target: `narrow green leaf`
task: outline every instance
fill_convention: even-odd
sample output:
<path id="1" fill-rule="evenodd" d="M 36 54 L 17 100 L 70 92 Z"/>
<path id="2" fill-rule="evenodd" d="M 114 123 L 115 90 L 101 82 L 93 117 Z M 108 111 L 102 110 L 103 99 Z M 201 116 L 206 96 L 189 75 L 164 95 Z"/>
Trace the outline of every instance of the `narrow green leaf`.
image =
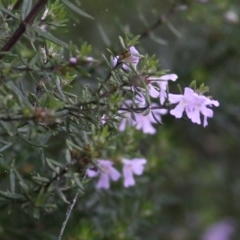
<path id="1" fill-rule="evenodd" d="M 65 95 L 63 94 L 62 89 L 61 83 L 59 78 L 57 75 L 55 81 L 57 89 L 61 96 L 64 102 L 66 101 Z"/>
<path id="2" fill-rule="evenodd" d="M 66 148 L 65 154 L 66 160 L 68 164 L 70 164 L 72 160 L 71 159 L 71 155 L 69 150 L 67 149 Z"/>
<path id="3" fill-rule="evenodd" d="M 65 105 L 64 101 L 65 100 L 61 101 L 57 98 L 54 97 L 50 95 L 47 96 L 47 100 L 46 107 L 48 107 L 50 109 L 57 110 L 62 109 L 64 106 Z M 61 97 L 58 94 L 59 98 Z"/>
<path id="4" fill-rule="evenodd" d="M 56 209 L 57 207 L 57 205 L 55 204 L 44 204 L 40 206 L 45 209 L 47 208 L 48 209 Z"/>
<path id="5" fill-rule="evenodd" d="M 18 200 L 23 199 L 25 198 L 23 195 L 14 193 L 6 192 L 0 190 L 0 195 L 4 197 L 12 200 L 16 199 L 20 199 Z"/>
<path id="6" fill-rule="evenodd" d="M 64 202 L 68 204 L 70 204 L 70 202 L 68 201 L 63 193 L 60 188 L 59 189 L 57 186 L 56 191 L 60 197 L 63 201 Z"/>
<path id="7" fill-rule="evenodd" d="M 136 118 L 134 112 L 130 112 L 132 120 L 133 119 L 136 123 Z"/>
<path id="8" fill-rule="evenodd" d="M 112 65 L 104 54 L 102 54 L 103 57 L 106 62 L 111 69 L 114 67 Z M 104 82 L 104 84 L 105 84 L 105 83 Z"/>
<path id="9" fill-rule="evenodd" d="M 121 44 L 124 49 L 126 49 L 125 43 L 122 37 L 120 35 L 119 38 Z"/>
<path id="10" fill-rule="evenodd" d="M 49 33 L 48 32 L 44 32 L 40 29 L 36 27 L 32 27 L 34 31 L 38 33 L 39 35 L 52 42 L 67 49 L 69 48 L 68 44 L 67 44 L 59 39 L 55 37 Z"/>
<path id="11" fill-rule="evenodd" d="M 69 150 L 70 149 L 74 148 L 80 151 L 84 150 L 83 149 L 77 145 L 72 142 L 68 140 L 66 141 L 68 148 L 69 146 Z"/>
<path id="12" fill-rule="evenodd" d="M 66 116 L 69 112 L 69 110 L 65 109 L 67 110 L 63 110 L 55 113 L 55 117 L 61 117 Z"/>
<path id="13" fill-rule="evenodd" d="M 60 163 L 54 160 L 47 158 L 45 159 L 50 162 L 52 162 L 50 163 L 58 167 L 63 168 L 64 167 L 63 164 Z"/>
<path id="14" fill-rule="evenodd" d="M 156 35 L 151 32 L 149 34 L 150 39 L 151 39 L 155 42 L 161 45 L 168 45 L 168 41 L 166 41 L 166 40 L 156 36 Z"/>
<path id="15" fill-rule="evenodd" d="M 194 80 L 190 83 L 189 88 L 193 88 L 195 91 L 197 87 L 197 83 L 196 80 Z"/>
<path id="16" fill-rule="evenodd" d="M 137 36 L 130 40 L 128 38 L 127 43 L 127 44 L 129 47 L 137 44 L 140 37 L 140 35 L 137 35 Z"/>
<path id="17" fill-rule="evenodd" d="M 85 131 L 90 130 L 85 126 L 83 126 L 74 122 L 71 120 L 69 120 L 70 125 L 71 125 L 76 128 L 80 130 L 84 130 Z"/>
<path id="18" fill-rule="evenodd" d="M 44 177 L 37 176 L 33 176 L 32 179 L 38 181 L 38 182 L 47 183 L 49 182 L 49 179 Z"/>
<path id="19" fill-rule="evenodd" d="M 102 26 L 103 25 L 98 24 L 98 29 L 102 38 L 102 39 L 106 46 L 110 46 L 111 43 L 107 35 Z"/>
<path id="20" fill-rule="evenodd" d="M 82 10 L 75 5 L 70 2 L 67 0 L 62 0 L 63 3 L 70 9 L 80 15 L 87 18 L 94 19 L 93 17 Z"/>
<path id="21" fill-rule="evenodd" d="M 15 136 L 17 132 L 17 128 L 11 123 L 3 122 L 5 121 L 0 121 L 1 126 L 6 130 L 10 137 L 11 136 Z"/>
<path id="22" fill-rule="evenodd" d="M 24 192 L 28 194 L 28 190 L 29 190 L 27 185 L 23 182 L 21 182 L 23 181 L 19 182 L 20 187 L 22 188 Z"/>
<path id="23" fill-rule="evenodd" d="M 32 0 L 24 0 L 22 4 L 22 9 L 21 13 L 22 17 L 22 20 L 24 20 L 26 16 L 27 16 L 30 11 L 32 7 Z"/>
<path id="24" fill-rule="evenodd" d="M 15 193 L 15 175 L 13 170 L 11 168 L 10 173 L 10 182 L 11 192 L 14 193 Z"/>
<path id="25" fill-rule="evenodd" d="M 21 207 L 23 209 L 31 205 L 33 203 L 30 202 L 26 202 L 22 204 Z"/>
<path id="26" fill-rule="evenodd" d="M 71 97 L 78 98 L 78 96 L 72 93 L 65 91 L 63 91 L 64 94 L 70 96 Z"/>
<path id="27" fill-rule="evenodd" d="M 58 171 L 56 167 L 51 163 L 50 159 L 46 158 L 46 162 L 49 168 L 55 172 L 58 173 Z"/>
<path id="28" fill-rule="evenodd" d="M 19 181 L 19 183 L 23 190 L 27 193 L 29 189 L 28 188 L 27 184 L 25 182 L 22 177 L 16 169 L 13 169 L 14 172 L 16 176 Z"/>
<path id="29" fill-rule="evenodd" d="M 7 149 L 13 144 L 11 143 L 9 143 L 7 144 L 0 149 L 0 153 L 1 153 Z"/>
<path id="30" fill-rule="evenodd" d="M 182 35 L 172 23 L 167 20 L 165 22 L 167 26 L 173 34 L 179 38 L 182 38 Z"/>
<path id="31" fill-rule="evenodd" d="M 52 133 L 53 132 L 49 131 L 47 132 L 40 137 L 39 140 L 39 141 L 41 145 L 45 145 L 48 141 L 52 135 Z"/>
<path id="32" fill-rule="evenodd" d="M 36 64 L 39 59 L 39 54 L 37 54 L 30 60 L 29 64 L 30 66 L 34 66 Z"/>
<path id="33" fill-rule="evenodd" d="M 30 145 L 35 147 L 44 148 L 48 146 L 45 145 L 40 145 L 36 143 L 32 142 L 31 143 L 28 139 L 18 132 L 18 136 L 24 141 Z"/>
<path id="34" fill-rule="evenodd" d="M 80 191 L 83 192 L 84 192 L 84 188 L 82 184 L 79 179 L 78 175 L 74 174 L 73 173 L 73 178 L 75 182 L 79 188 Z"/>
<path id="35" fill-rule="evenodd" d="M 19 99 L 20 102 L 22 102 L 31 109 L 32 109 L 32 106 L 28 100 L 16 86 L 12 81 L 7 82 L 6 84 L 16 95 Z"/>
<path id="36" fill-rule="evenodd" d="M 9 10 L 5 8 L 2 6 L 0 6 L 0 11 L 1 11 L 14 18 L 18 20 L 20 20 L 18 16 L 14 14 Z"/>
<path id="37" fill-rule="evenodd" d="M 151 113 L 153 117 L 156 122 L 156 123 L 161 124 L 162 124 L 161 120 L 159 121 L 156 116 L 152 111 Z"/>

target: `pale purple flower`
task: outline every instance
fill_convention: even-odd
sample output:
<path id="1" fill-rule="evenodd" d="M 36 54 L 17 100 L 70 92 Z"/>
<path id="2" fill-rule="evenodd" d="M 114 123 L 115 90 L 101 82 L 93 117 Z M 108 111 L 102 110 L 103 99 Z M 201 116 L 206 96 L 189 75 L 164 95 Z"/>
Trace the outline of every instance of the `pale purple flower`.
<path id="1" fill-rule="evenodd" d="M 47 32 L 48 25 L 46 24 L 42 24 L 41 26 L 40 24 L 40 28 L 43 32 Z"/>
<path id="2" fill-rule="evenodd" d="M 99 167 L 98 169 L 94 169 L 88 168 L 87 171 L 87 175 L 92 178 L 97 176 L 100 175 L 99 179 L 96 186 L 99 190 L 101 188 L 108 189 L 109 189 L 110 185 L 110 180 L 115 181 L 117 181 L 120 177 L 121 176 L 119 172 L 112 166 L 114 163 L 108 160 L 97 160 L 98 165 L 99 163 Z"/>
<path id="3" fill-rule="evenodd" d="M 145 114 L 143 109 L 142 112 L 132 112 L 133 116 L 134 114 L 135 121 L 132 117 L 130 112 L 131 110 L 123 112 L 124 111 L 118 111 L 125 114 L 125 118 L 123 118 L 119 126 L 119 131 L 124 131 L 126 127 L 127 123 L 131 126 L 133 126 L 138 130 L 142 130 L 143 133 L 148 134 L 155 134 L 156 130 L 153 126 L 154 123 L 158 123 L 161 122 L 161 115 L 163 115 L 167 113 L 167 109 L 160 109 L 158 105 L 156 104 L 152 104 L 149 108 L 149 113 Z M 138 103 L 138 108 L 143 108 L 146 106 L 146 102 L 144 97 L 140 95 L 137 95 L 136 100 L 137 105 Z M 129 101 L 126 101 L 125 107 L 131 106 L 131 101 L 127 100 Z"/>
<path id="4" fill-rule="evenodd" d="M 77 59 L 76 57 L 71 57 L 69 60 L 70 63 L 72 64 L 76 64 L 78 60 Z"/>
<path id="5" fill-rule="evenodd" d="M 201 124 L 200 114 L 201 112 L 204 117 L 203 126 L 207 126 L 208 123 L 206 118 L 213 117 L 213 111 L 206 106 L 212 107 L 210 106 L 214 105 L 215 107 L 219 106 L 219 102 L 215 100 L 212 100 L 203 95 L 199 95 L 196 93 L 190 88 L 186 87 L 183 95 L 179 94 L 169 94 L 169 99 L 168 99 L 171 104 L 175 104 L 177 103 L 176 107 L 170 111 L 170 114 L 175 116 L 177 118 L 181 118 L 183 114 L 184 110 L 186 113 L 188 118 L 194 123 Z"/>
<path id="6" fill-rule="evenodd" d="M 146 159 L 140 158 L 136 158 L 131 160 L 125 159 L 122 160 L 122 161 L 124 165 L 123 168 L 124 186 L 127 187 L 135 185 L 135 181 L 133 175 L 141 175 L 143 172 L 144 168 L 144 164 L 146 164 Z"/>
<path id="7" fill-rule="evenodd" d="M 88 58 L 87 56 L 85 60 L 89 62 L 93 62 L 94 60 L 94 58 L 90 56 L 88 56 Z"/>
<path id="8" fill-rule="evenodd" d="M 155 86 L 153 86 L 150 82 L 148 85 L 148 91 L 150 96 L 154 98 L 157 98 L 160 94 L 160 92 L 158 88 L 157 90 Z"/>
<path id="9" fill-rule="evenodd" d="M 134 113 L 135 115 L 136 120 L 136 124 L 135 126 L 137 130 L 142 130 L 143 133 L 147 134 L 154 134 L 156 133 L 156 129 L 154 128 L 152 124 L 161 122 L 161 115 L 163 115 L 167 113 L 167 109 L 156 109 L 154 108 L 159 106 L 156 104 L 152 104 L 150 108 L 150 112 L 146 115 L 145 115 L 142 113 Z M 153 116 L 154 113 L 154 118 Z"/>
<path id="10" fill-rule="evenodd" d="M 168 82 L 169 80 L 173 81 L 177 81 L 175 80 L 179 77 L 175 74 L 167 74 L 160 77 L 149 77 L 146 79 L 150 81 L 150 82 L 148 86 L 149 90 L 150 97 L 151 96 L 155 98 L 159 96 L 160 98 L 160 103 L 163 105 L 167 97 L 167 90 Z M 152 83 L 156 83 L 158 86 L 159 90 L 156 89 L 152 84 Z"/>
<path id="11" fill-rule="evenodd" d="M 105 125 L 106 121 L 107 123 L 108 117 L 104 114 L 101 118 L 100 122 L 101 122 L 102 125 Z"/>
<path id="12" fill-rule="evenodd" d="M 129 49 L 129 53 L 126 53 L 123 59 L 121 59 L 121 62 L 123 62 L 123 66 L 122 64 L 123 69 L 129 71 L 127 70 L 131 70 L 130 66 L 128 65 L 132 65 L 133 68 L 136 69 L 138 63 L 140 58 L 139 55 L 139 53 L 134 46 L 131 46 Z M 117 56 L 113 58 L 112 62 L 113 66 L 117 66 L 116 65 L 119 59 L 119 56 Z"/>
<path id="13" fill-rule="evenodd" d="M 238 23 L 239 21 L 239 17 L 235 11 L 229 10 L 226 12 L 225 12 L 224 16 L 227 22 L 232 23 Z"/>
<path id="14" fill-rule="evenodd" d="M 214 223 L 208 227 L 201 238 L 201 240 L 228 240 L 232 239 L 232 236 L 236 230 L 237 225 L 235 220 L 231 218 L 226 218 L 222 220 L 215 223 Z"/>

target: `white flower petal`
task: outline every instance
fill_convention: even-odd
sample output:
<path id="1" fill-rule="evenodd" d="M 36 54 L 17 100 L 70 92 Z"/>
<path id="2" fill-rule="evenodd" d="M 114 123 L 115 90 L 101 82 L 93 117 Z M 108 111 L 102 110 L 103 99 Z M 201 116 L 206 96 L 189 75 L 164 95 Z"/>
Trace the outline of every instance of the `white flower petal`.
<path id="1" fill-rule="evenodd" d="M 168 97 L 169 102 L 172 104 L 178 103 L 183 99 L 183 95 L 179 94 L 169 94 Z"/>
<path id="2" fill-rule="evenodd" d="M 184 107 L 182 104 L 178 104 L 175 108 L 170 111 L 170 114 L 176 117 L 177 118 L 181 118 L 183 114 L 185 108 Z"/>
<path id="3" fill-rule="evenodd" d="M 159 95 L 159 90 L 157 90 L 150 84 L 148 85 L 149 91 L 149 95 L 154 98 L 158 97 Z"/>
<path id="4" fill-rule="evenodd" d="M 135 181 L 133 175 L 132 168 L 131 170 L 131 165 L 124 165 L 123 168 L 124 183 L 124 187 L 127 187 L 135 185 Z"/>
<path id="5" fill-rule="evenodd" d="M 111 167 L 113 166 L 109 167 L 109 175 L 111 179 L 111 180 L 116 181 L 120 178 L 121 174 L 113 167 Z"/>
<path id="6" fill-rule="evenodd" d="M 167 97 L 167 95 L 166 91 L 165 91 L 161 89 L 160 94 L 160 103 L 163 105 Z"/>
<path id="7" fill-rule="evenodd" d="M 88 168 L 86 172 L 89 178 L 90 176 L 92 178 L 97 176 L 98 174 L 99 176 L 100 171 L 97 169 L 95 170 Z"/>
<path id="8" fill-rule="evenodd" d="M 98 182 L 96 186 L 99 190 L 101 188 L 108 189 L 109 189 L 110 185 L 109 181 L 109 177 L 108 174 L 102 172 L 100 175 L 99 181 Z"/>
<path id="9" fill-rule="evenodd" d="M 179 77 L 175 74 L 167 74 L 162 76 L 158 79 L 163 80 L 168 80 L 177 81 L 175 80 Z"/>

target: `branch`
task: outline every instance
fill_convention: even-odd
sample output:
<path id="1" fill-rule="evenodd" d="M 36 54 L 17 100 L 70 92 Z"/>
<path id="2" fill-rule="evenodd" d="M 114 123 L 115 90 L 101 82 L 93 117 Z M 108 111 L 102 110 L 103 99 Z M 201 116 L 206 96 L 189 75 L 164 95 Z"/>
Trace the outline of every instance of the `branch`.
<path id="1" fill-rule="evenodd" d="M 178 1 L 176 1 L 170 8 L 167 12 L 166 14 L 160 16 L 158 20 L 157 18 L 157 21 L 150 26 L 141 33 L 140 36 L 139 40 L 141 40 L 146 37 L 148 37 L 151 33 L 152 32 L 157 29 L 157 28 L 165 23 L 167 18 L 174 13 L 180 10 L 177 8 L 179 5 Z"/>
<path id="2" fill-rule="evenodd" d="M 103 85 L 106 84 L 107 81 L 111 78 L 112 74 L 112 72 L 113 72 L 121 65 L 121 61 L 118 60 L 116 64 L 110 71 L 106 77 L 104 81 L 101 85 L 97 91 L 99 94 L 103 88 Z"/>
<path id="3" fill-rule="evenodd" d="M 17 117 L 12 117 L 6 116 L 8 117 L 0 117 L 0 121 L 8 122 L 19 121 L 26 121 L 33 120 L 36 118 L 34 117 L 21 117 L 23 116 Z"/>
<path id="4" fill-rule="evenodd" d="M 5 56 L 7 52 L 11 50 L 11 49 L 16 43 L 26 30 L 26 25 L 31 25 L 33 21 L 37 15 L 46 4 L 47 4 L 48 0 L 39 0 L 34 6 L 27 16 L 26 17 L 23 22 L 21 22 L 19 26 L 8 41 L 2 48 L 0 51 L 1 52 L 0 56 L 0 60 L 1 59 Z"/>
<path id="5" fill-rule="evenodd" d="M 78 195 L 78 192 L 77 192 L 72 202 L 72 203 L 67 211 L 66 216 L 66 218 L 64 222 L 63 223 L 60 233 L 58 240 L 61 240 L 64 232 L 65 228 L 70 216 L 73 209 L 76 203 Z"/>

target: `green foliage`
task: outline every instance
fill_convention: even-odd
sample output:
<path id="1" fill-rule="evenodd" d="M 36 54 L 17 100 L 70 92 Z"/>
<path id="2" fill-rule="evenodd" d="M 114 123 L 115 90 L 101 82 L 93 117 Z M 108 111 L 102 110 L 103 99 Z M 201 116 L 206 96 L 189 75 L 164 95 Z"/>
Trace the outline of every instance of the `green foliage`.
<path id="1" fill-rule="evenodd" d="M 125 155 L 133 155 L 134 147 L 134 136 L 129 128 L 129 132 L 126 136 L 118 134 L 117 123 L 119 118 L 117 113 L 124 100 L 123 96 L 133 97 L 130 87 L 131 79 L 136 77 L 136 69 L 130 74 L 120 68 L 120 62 L 113 68 L 109 70 L 109 74 L 105 79 L 97 78 L 89 74 L 90 68 L 97 68 L 100 61 L 90 57 L 92 47 L 84 42 L 79 48 L 73 44 L 68 44 L 49 33 L 43 26 L 60 27 L 61 23 L 66 22 L 66 13 L 63 6 L 58 0 L 53 3 L 48 3 L 41 18 L 35 20 L 27 26 L 26 39 L 18 40 L 14 49 L 2 55 L 1 65 L 2 72 L 0 126 L 5 139 L 2 143 L 2 157 L 1 164 L 3 168 L 10 172 L 10 181 L 3 184 L 5 191 L 0 192 L 2 201 L 8 204 L 9 210 L 18 205 L 25 212 L 32 213 L 34 218 L 39 218 L 41 212 L 52 212 L 57 206 L 60 200 L 69 205 L 68 196 L 77 191 L 84 192 L 84 185 L 87 183 L 85 173 L 90 164 L 96 165 L 96 158 L 111 159 L 117 162 Z M 132 39 L 128 37 L 124 41 L 120 36 L 120 41 L 124 48 L 121 57 L 124 61 L 125 55 L 129 54 L 128 47 L 137 43 L 139 36 Z M 32 14 L 32 2 L 22 1 L 21 18 L 25 20 L 29 14 Z M 9 33 L 15 30 L 10 26 L 16 19 L 12 17 L 13 11 L 8 15 L 2 18 L 2 22 L 6 24 Z M 88 17 L 90 17 L 68 1 L 62 1 L 62 3 L 79 14 Z M 158 62 L 150 58 L 147 63 L 149 67 L 156 69 Z M 75 93 L 74 86 L 78 80 L 80 88 Z M 90 80 L 88 85 L 80 81 L 86 77 Z M 128 143 L 125 147 L 121 147 L 123 138 Z M 30 152 L 34 151 L 38 155 L 36 160 Z M 7 10 L 10 6 L 5 7 L 2 14 L 8 14 Z M 23 152 L 17 159 L 19 148 Z M 146 88 L 145 83 L 141 82 L 142 87 Z M 71 58 L 77 59 L 71 63 Z M 5 42 L 10 41 L 6 37 Z M 14 164 L 8 165 L 14 160 Z M 25 168 L 30 170 L 20 170 Z"/>

